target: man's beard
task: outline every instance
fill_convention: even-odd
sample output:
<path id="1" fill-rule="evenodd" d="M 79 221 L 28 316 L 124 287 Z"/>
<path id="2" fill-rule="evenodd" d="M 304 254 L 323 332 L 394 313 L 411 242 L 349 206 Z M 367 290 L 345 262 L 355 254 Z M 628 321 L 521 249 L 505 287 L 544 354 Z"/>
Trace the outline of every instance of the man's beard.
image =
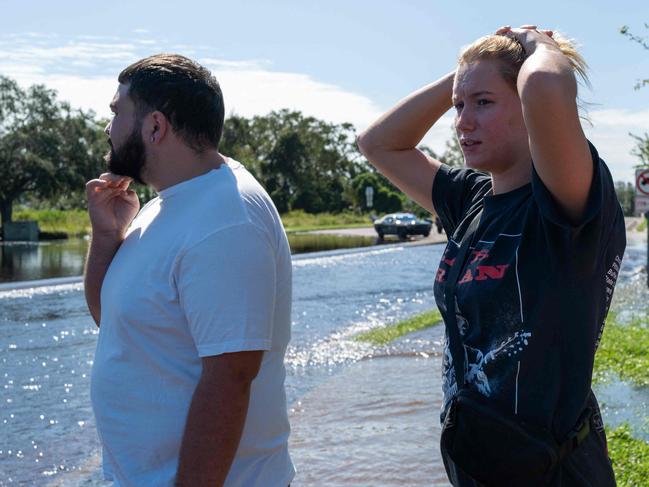
<path id="1" fill-rule="evenodd" d="M 126 176 L 131 178 L 136 182 L 140 184 L 146 184 L 142 179 L 142 172 L 145 166 L 146 160 L 146 149 L 141 138 L 141 124 L 138 124 L 134 129 L 125 142 L 117 150 L 113 146 L 112 141 L 108 140 L 111 150 L 103 157 L 107 163 L 109 171 L 117 175 Z"/>

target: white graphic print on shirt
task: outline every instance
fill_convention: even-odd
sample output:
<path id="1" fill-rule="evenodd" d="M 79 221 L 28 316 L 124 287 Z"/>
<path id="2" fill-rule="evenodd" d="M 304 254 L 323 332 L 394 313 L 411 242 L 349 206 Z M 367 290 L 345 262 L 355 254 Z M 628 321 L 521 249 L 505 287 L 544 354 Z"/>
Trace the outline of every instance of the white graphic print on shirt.
<path id="1" fill-rule="evenodd" d="M 532 333 L 524 328 L 524 318 L 518 271 L 518 250 L 521 234 L 501 234 L 492 241 L 480 240 L 470 251 L 456 288 L 455 311 L 459 332 L 463 342 L 465 378 L 468 384 L 487 397 L 498 394 L 503 384 L 510 386 L 514 394 L 512 408 L 516 411 L 518 402 L 517 393 L 517 381 L 522 351 L 528 346 Z M 457 387 L 452 357 L 447 342 L 444 346 L 443 377 L 444 408 L 457 391 Z M 445 279 L 459 249 L 459 245 L 451 239 L 442 259 L 437 275 L 436 292 L 443 292 Z M 444 303 L 443 299 L 437 303 Z"/>

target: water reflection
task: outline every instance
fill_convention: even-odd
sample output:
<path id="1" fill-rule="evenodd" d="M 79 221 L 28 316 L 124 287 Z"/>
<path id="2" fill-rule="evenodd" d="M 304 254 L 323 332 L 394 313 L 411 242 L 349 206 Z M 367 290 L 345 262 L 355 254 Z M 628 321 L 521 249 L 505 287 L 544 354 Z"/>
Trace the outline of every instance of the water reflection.
<path id="1" fill-rule="evenodd" d="M 82 274 L 89 241 L 82 239 L 72 239 L 59 241 L 43 242 L 8 242 L 0 243 L 0 282 L 23 281 L 61 277 L 78 276 Z M 338 249 L 373 246 L 377 242 L 375 237 L 308 234 L 289 234 L 289 242 L 293 254 Z"/>
<path id="2" fill-rule="evenodd" d="M 64 285 L 0 291 L 0 486 L 25 485 L 107 487 L 100 474 L 100 448 L 89 399 L 89 379 L 98 331 L 87 312 L 81 283 L 69 283 Z M 353 340 L 355 332 L 397 321 L 430 308 L 432 301 L 432 269 L 440 259 L 443 246 L 406 246 L 392 245 L 369 250 L 337 251 L 296 257 L 293 264 L 294 300 L 291 346 L 287 358 L 286 386 L 288 403 L 291 407 L 306 396 L 302 416 L 304 421 L 295 437 L 308 441 L 301 447 L 292 445 L 293 456 L 304 480 L 296 479 L 294 486 L 315 485 L 307 480 L 338 468 L 336 456 L 322 455 L 317 463 L 314 458 L 323 447 L 332 452 L 337 448 L 336 435 L 328 437 L 333 441 L 320 444 L 317 440 L 328 427 L 347 431 L 344 441 L 353 438 L 359 424 L 336 421 L 334 403 L 311 428 L 309 418 L 318 416 L 319 397 L 329 394 L 316 390 L 351 365 L 358 364 L 365 373 L 350 373 L 357 381 L 347 384 L 346 398 L 356 389 L 373 387 L 368 381 L 386 374 L 384 369 L 375 373 L 361 362 L 370 357 L 389 354 L 385 347 L 371 347 Z M 400 445 L 401 455 L 392 455 L 389 465 L 420 461 L 422 453 L 413 441 L 413 428 L 434 421 L 436 404 L 407 405 L 395 386 L 397 378 L 384 382 L 391 395 L 386 407 L 391 415 L 361 432 L 366 456 L 373 456 L 371 436 L 378 429 L 393 428 L 394 415 L 419 419 L 410 423 L 407 430 L 397 431 L 383 442 L 377 440 L 373 466 L 384 463 L 391 444 Z M 374 482 L 361 465 L 349 468 L 346 475 L 316 485 L 367 485 L 391 485 Z M 412 357 L 412 353 L 433 348 L 424 343 L 439 344 L 440 328 L 419 337 L 418 341 L 394 345 L 396 352 Z M 417 377 L 405 371 L 410 389 L 417 391 L 429 386 L 420 376 L 436 380 L 435 363 L 422 361 Z M 430 485 L 429 478 L 439 466 L 438 462 L 418 470 L 413 469 L 404 485 Z M 355 404 L 357 414 L 349 418 L 376 417 L 377 408 L 363 410 L 362 394 Z M 405 364 L 393 360 L 382 363 L 400 378 Z M 434 453 L 434 443 L 426 429 L 424 456 L 431 463 L 429 452 Z M 376 389 L 374 397 L 385 395 Z"/>
<path id="3" fill-rule="evenodd" d="M 408 335 L 387 346 L 375 346 L 354 340 L 357 333 L 400 320 L 432 307 L 432 280 L 444 246 L 423 246 L 391 245 L 353 251 L 338 251 L 297 256 L 293 260 L 294 289 L 292 339 L 286 358 L 286 388 L 292 423 L 291 451 L 299 472 L 293 486 L 322 485 L 337 487 L 353 485 L 410 486 L 444 484 L 445 478 L 437 450 L 442 325 Z M 80 282 L 42 287 L 0 291 L 0 486 L 25 485 L 107 487 L 100 474 L 100 449 L 88 395 L 90 371 L 98 332 L 87 312 Z M 647 439 L 646 417 L 649 391 L 616 381 L 596 387 L 606 422 L 613 427 L 628 420 L 636 437 Z M 626 308 L 643 312 L 649 299 L 644 268 L 646 246 L 632 243 L 627 250 L 614 298 L 613 309 Z M 19 263 L 48 262 L 38 245 L 17 254 Z M 49 262 L 64 265 L 67 259 L 56 257 Z"/>
<path id="4" fill-rule="evenodd" d="M 88 241 L 80 239 L 34 243 L 20 242 L 5 242 L 0 245 L 0 282 L 31 280 L 59 277 L 77 276 L 82 274 L 84 261 L 87 250 Z"/>

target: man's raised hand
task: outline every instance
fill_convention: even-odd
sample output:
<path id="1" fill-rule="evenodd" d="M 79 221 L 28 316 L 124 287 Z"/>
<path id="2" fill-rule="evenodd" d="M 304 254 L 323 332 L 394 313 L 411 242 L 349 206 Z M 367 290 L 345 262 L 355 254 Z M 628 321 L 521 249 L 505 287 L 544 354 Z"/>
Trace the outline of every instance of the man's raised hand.
<path id="1" fill-rule="evenodd" d="M 88 209 L 94 237 L 123 239 L 128 227 L 139 211 L 140 205 L 136 192 L 128 188 L 133 179 L 109 173 L 104 173 L 99 178 L 91 180 L 86 184 L 86 192 L 88 200 Z"/>

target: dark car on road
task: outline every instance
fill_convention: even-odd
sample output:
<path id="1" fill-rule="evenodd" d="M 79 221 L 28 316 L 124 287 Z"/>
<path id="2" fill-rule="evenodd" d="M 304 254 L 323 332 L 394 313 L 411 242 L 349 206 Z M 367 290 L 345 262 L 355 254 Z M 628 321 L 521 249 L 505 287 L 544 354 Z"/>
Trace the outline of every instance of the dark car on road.
<path id="1" fill-rule="evenodd" d="M 414 214 L 408 213 L 392 213 L 384 216 L 374 221 L 374 227 L 380 239 L 389 234 L 397 235 L 402 241 L 411 235 L 421 235 L 425 237 L 429 236 L 431 230 L 432 222 L 427 220 L 418 219 Z"/>

